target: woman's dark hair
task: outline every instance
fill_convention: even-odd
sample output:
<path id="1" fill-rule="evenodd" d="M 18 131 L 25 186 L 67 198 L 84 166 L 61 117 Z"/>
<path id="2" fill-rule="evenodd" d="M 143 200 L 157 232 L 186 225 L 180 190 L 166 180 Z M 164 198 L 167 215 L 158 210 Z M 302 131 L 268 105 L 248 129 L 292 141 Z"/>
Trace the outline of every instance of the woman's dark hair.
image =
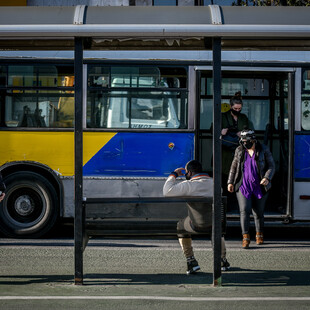
<path id="1" fill-rule="evenodd" d="M 230 101 L 230 105 L 232 106 L 236 104 L 241 104 L 241 105 L 243 104 L 241 95 L 241 91 L 238 91 L 238 93 L 237 91 L 233 97 L 231 97 Z"/>
<path id="2" fill-rule="evenodd" d="M 196 160 L 193 160 L 189 161 L 186 165 L 186 169 L 189 171 L 196 173 L 201 173 L 202 171 L 202 166 L 200 162 Z"/>

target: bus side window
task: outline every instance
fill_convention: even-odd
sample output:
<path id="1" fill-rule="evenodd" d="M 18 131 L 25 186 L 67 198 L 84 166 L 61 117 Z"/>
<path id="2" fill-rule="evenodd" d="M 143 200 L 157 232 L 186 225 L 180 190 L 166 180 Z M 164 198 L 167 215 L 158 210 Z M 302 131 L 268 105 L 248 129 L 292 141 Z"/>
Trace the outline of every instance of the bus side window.
<path id="1" fill-rule="evenodd" d="M 60 97 L 58 105 L 58 116 L 57 127 L 73 127 L 74 115 L 74 97 Z"/>
<path id="2" fill-rule="evenodd" d="M 310 70 L 305 70 L 303 73 L 303 81 L 302 98 L 301 117 L 301 126 L 303 130 L 310 130 Z"/>
<path id="3" fill-rule="evenodd" d="M 28 106 L 24 106 L 23 109 L 23 113 L 22 118 L 19 124 L 17 125 L 20 127 L 37 127 L 36 120 L 33 113 L 31 113 L 31 111 L 29 107 Z"/>
<path id="4" fill-rule="evenodd" d="M 42 109 L 40 109 L 36 108 L 33 114 L 32 112 L 28 106 L 27 105 L 23 107 L 23 113 L 22 118 L 18 125 L 18 127 L 46 127 L 46 124 L 44 116 L 42 116 Z"/>
<path id="5" fill-rule="evenodd" d="M 72 128 L 74 124 L 73 125 L 74 119 L 74 91 L 66 91 L 65 94 L 67 96 L 62 96 L 59 98 L 58 105 L 58 113 L 57 122 L 53 125 L 57 125 L 54 127 L 71 128 Z M 62 86 L 67 87 L 73 87 L 74 85 L 74 76 L 69 75 L 71 76 L 64 76 L 62 79 Z"/>
<path id="6" fill-rule="evenodd" d="M 307 100 L 303 100 L 302 103 L 302 128 L 305 130 L 310 130 L 310 99 Z M 310 96 L 308 97 L 310 98 Z"/>
<path id="7" fill-rule="evenodd" d="M 36 121 L 37 125 L 37 127 L 46 127 L 46 125 L 45 120 L 43 115 L 42 117 L 42 109 L 39 109 L 37 108 L 34 113 L 34 117 Z"/>

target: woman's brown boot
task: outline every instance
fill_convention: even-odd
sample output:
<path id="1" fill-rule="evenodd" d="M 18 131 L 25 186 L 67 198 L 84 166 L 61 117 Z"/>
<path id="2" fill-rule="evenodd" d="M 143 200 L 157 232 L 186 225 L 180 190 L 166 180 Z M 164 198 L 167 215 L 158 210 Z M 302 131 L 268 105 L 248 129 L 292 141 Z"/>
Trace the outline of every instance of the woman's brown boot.
<path id="1" fill-rule="evenodd" d="M 243 247 L 245 249 L 249 247 L 250 241 L 250 235 L 248 234 L 243 234 L 242 248 Z"/>
<path id="2" fill-rule="evenodd" d="M 256 244 L 259 245 L 263 244 L 264 240 L 263 242 L 263 233 L 257 232 L 256 233 Z"/>

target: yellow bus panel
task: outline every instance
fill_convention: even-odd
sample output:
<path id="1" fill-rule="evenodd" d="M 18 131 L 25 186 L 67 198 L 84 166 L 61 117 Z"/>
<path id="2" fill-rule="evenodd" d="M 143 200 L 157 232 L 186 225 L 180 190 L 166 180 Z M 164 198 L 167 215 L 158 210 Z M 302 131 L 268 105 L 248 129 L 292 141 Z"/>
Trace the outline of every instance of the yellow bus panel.
<path id="1" fill-rule="evenodd" d="M 0 136 L 3 146 L 0 155 L 0 166 L 7 162 L 22 161 L 33 161 L 41 163 L 60 173 L 63 176 L 74 176 L 74 132 L 36 132 L 6 131 L 4 132 L 0 132 Z M 85 132 L 83 135 L 83 166 L 117 133 L 105 133 Z"/>

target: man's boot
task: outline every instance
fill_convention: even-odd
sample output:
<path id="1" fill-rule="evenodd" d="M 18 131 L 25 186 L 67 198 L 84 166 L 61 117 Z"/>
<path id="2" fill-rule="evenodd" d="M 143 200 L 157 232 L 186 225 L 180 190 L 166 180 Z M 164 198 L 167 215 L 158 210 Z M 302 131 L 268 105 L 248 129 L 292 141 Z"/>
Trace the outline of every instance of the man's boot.
<path id="1" fill-rule="evenodd" d="M 191 274 L 196 272 L 196 271 L 200 270 L 200 267 L 197 261 L 194 256 L 192 245 L 192 239 L 190 238 L 179 238 L 179 242 L 181 246 L 185 257 L 186 257 L 187 261 L 187 274 Z"/>

